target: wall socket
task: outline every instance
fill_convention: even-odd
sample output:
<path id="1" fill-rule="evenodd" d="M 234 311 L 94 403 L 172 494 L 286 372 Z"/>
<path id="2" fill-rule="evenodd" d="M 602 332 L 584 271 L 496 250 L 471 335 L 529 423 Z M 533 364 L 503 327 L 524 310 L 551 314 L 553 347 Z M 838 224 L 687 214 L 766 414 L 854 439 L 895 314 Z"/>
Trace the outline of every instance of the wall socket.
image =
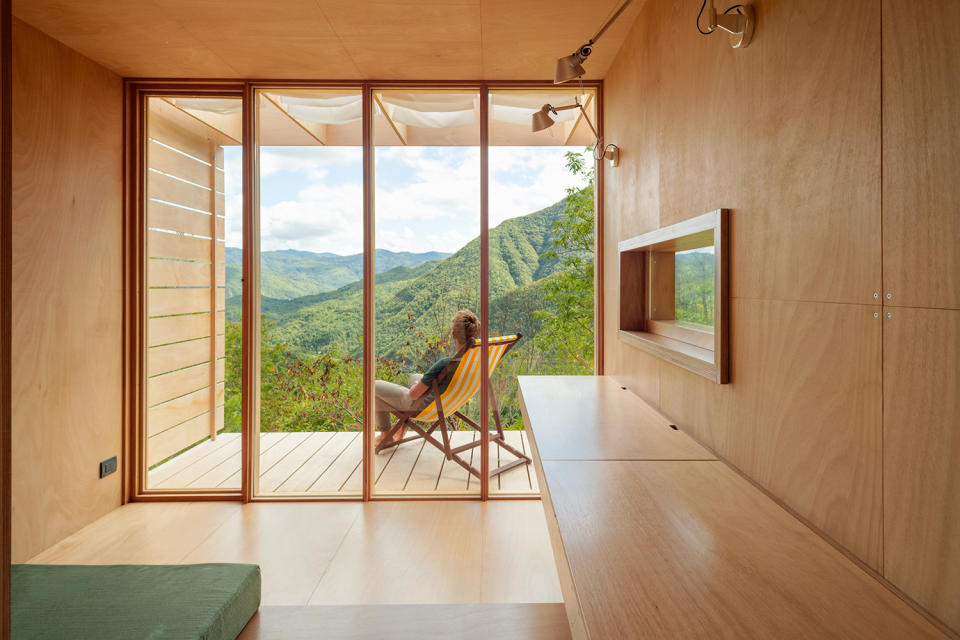
<path id="1" fill-rule="evenodd" d="M 101 479 L 113 473 L 117 470 L 117 455 L 110 458 L 101 462 L 99 472 Z"/>

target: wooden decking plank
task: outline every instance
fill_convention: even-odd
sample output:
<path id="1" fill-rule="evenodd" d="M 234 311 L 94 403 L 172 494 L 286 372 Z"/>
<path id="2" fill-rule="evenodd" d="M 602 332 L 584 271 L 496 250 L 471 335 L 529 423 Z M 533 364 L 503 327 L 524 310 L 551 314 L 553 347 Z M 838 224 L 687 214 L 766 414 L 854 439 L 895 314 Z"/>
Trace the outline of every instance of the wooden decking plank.
<path id="1" fill-rule="evenodd" d="M 454 461 L 444 459 L 436 489 L 438 492 L 459 491 L 468 491 L 468 479 L 471 474 L 465 469 Z M 457 431 L 451 432 L 451 444 L 454 448 L 474 441 L 477 432 L 471 429 L 470 431 Z M 479 447 L 458 454 L 470 464 L 474 452 L 479 452 Z"/>
<path id="2" fill-rule="evenodd" d="M 323 473 L 331 463 L 339 457 L 349 445 L 360 434 L 357 432 L 331 432 L 331 437 L 323 447 L 319 448 L 296 469 L 275 491 L 280 492 L 306 492 Z"/>
<path id="3" fill-rule="evenodd" d="M 532 462 L 530 465 L 526 465 L 528 470 L 528 475 L 530 479 L 531 492 L 539 495 L 540 491 L 537 478 L 537 475 Z M 521 432 L 523 433 L 522 441 L 524 448 L 523 450 L 525 454 L 532 458 L 531 449 L 526 431 L 525 430 Z"/>
<path id="4" fill-rule="evenodd" d="M 347 492 L 344 486 L 349 478 L 362 462 L 362 435 L 357 432 L 349 443 L 340 454 L 328 465 L 307 490 L 308 492 L 328 493 Z"/>
<path id="5" fill-rule="evenodd" d="M 491 433 L 489 444 L 489 462 L 491 471 L 498 466 L 498 445 L 492 440 L 493 434 Z M 499 476 L 495 476 L 490 479 L 489 489 L 491 493 L 495 493 L 499 492 Z M 479 479 L 471 475 L 467 486 L 472 490 L 479 491 Z M 476 451 L 476 460 L 473 464 L 479 469 L 482 465 L 480 458 L 480 451 L 478 447 Z"/>
<path id="6" fill-rule="evenodd" d="M 266 435 L 275 435 L 262 433 L 261 436 L 260 466 L 259 467 L 261 476 L 265 473 L 287 454 L 301 444 L 311 434 L 308 432 L 276 432 L 276 436 L 285 433 L 286 437 L 272 447 L 264 448 L 262 438 Z M 239 486 L 241 479 L 241 472 L 237 471 L 218 487 L 230 487 Z"/>
<path id="7" fill-rule="evenodd" d="M 362 459 L 358 461 L 354 470 L 340 491 L 347 493 L 357 493 L 362 491 Z M 385 452 L 381 455 L 374 455 L 373 459 L 374 463 L 374 481 L 376 482 L 398 449 L 395 447 Z"/>
<path id="8" fill-rule="evenodd" d="M 428 493 L 435 492 L 437 484 L 444 460 L 444 454 L 436 447 L 426 442 L 418 457 L 404 489 L 405 492 Z M 435 434 L 436 439 L 442 442 L 442 437 L 437 430 Z"/>
<path id="9" fill-rule="evenodd" d="M 239 488 L 240 484 L 232 485 L 224 485 L 228 479 L 239 472 L 242 462 L 242 452 L 238 451 L 233 455 L 212 468 L 207 472 L 189 484 L 189 488 L 193 489 L 222 487 L 229 488 Z M 282 433 L 268 433 L 261 434 L 260 443 L 261 454 L 276 446 L 287 435 Z"/>
<path id="10" fill-rule="evenodd" d="M 521 465 L 500 474 L 500 491 L 504 493 L 529 493 L 531 488 L 527 471 L 528 465 Z M 521 431 L 509 430 L 504 432 L 506 443 L 518 451 L 523 451 L 522 436 Z M 499 459 L 497 464 L 500 466 L 516 460 L 516 456 L 498 446 Z"/>
<path id="11" fill-rule="evenodd" d="M 268 432 L 261 434 L 259 493 L 283 492 L 360 493 L 362 486 L 362 435 L 357 432 Z M 383 454 L 374 456 L 375 491 L 383 493 L 474 493 L 479 491 L 478 480 L 454 462 L 446 461 L 441 451 L 419 440 L 399 446 Z M 240 486 L 241 474 L 239 467 L 241 452 L 240 433 L 219 434 L 216 440 L 205 442 L 149 472 L 148 487 L 152 489 L 203 488 L 234 488 Z M 528 464 L 511 470 L 491 479 L 490 493 L 538 494 L 535 474 Z M 513 456 L 491 442 L 490 449 L 490 468 L 495 468 L 513 460 Z M 530 454 L 525 431 L 505 431 L 507 442 L 515 448 Z M 451 435 L 453 446 L 459 446 L 479 437 L 476 431 L 453 431 Z M 460 454 L 471 464 L 480 468 L 479 447 Z"/>
<path id="12" fill-rule="evenodd" d="M 176 473 L 198 461 L 221 447 L 229 445 L 232 440 L 238 439 L 240 434 L 221 434 L 213 441 L 208 440 L 179 455 L 165 463 L 148 472 L 147 488 L 156 488 L 158 484 L 164 481 Z"/>
<path id="13" fill-rule="evenodd" d="M 225 460 L 241 452 L 241 439 L 238 434 L 226 434 L 232 436 L 228 445 L 218 448 L 194 463 L 176 473 L 154 487 L 166 489 L 179 488 L 185 488 L 189 486 L 198 478 L 202 476 Z"/>
<path id="14" fill-rule="evenodd" d="M 329 442 L 333 436 L 333 432 L 313 432 L 297 447 L 269 470 L 262 474 L 260 480 L 260 493 L 268 493 L 276 491 L 291 476 L 318 450 Z"/>
<path id="15" fill-rule="evenodd" d="M 387 464 L 378 477 L 375 486 L 375 490 L 382 493 L 393 492 L 402 492 L 407 482 L 419 456 L 425 444 L 423 440 L 412 441 L 393 448 L 394 452 Z M 384 458 L 386 453 L 375 456 L 377 458 Z"/>

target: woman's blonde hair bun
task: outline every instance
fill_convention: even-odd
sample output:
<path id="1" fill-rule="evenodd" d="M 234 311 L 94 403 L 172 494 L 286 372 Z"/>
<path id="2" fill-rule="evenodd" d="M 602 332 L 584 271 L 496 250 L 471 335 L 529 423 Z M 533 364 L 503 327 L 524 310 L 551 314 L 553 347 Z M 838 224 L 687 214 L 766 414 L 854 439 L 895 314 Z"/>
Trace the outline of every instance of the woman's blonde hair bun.
<path id="1" fill-rule="evenodd" d="M 475 314 L 468 310 L 460 310 L 454 316 L 452 320 L 452 334 L 455 339 L 461 346 L 466 345 L 471 345 L 474 339 L 478 338 L 480 333 L 480 325 L 479 320 Z"/>

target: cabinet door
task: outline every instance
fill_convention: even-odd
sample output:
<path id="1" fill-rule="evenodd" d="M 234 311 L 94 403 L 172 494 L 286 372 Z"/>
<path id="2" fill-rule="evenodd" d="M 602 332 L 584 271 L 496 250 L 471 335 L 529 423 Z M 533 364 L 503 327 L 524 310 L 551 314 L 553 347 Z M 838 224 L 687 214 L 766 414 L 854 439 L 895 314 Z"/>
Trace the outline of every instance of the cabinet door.
<path id="1" fill-rule="evenodd" d="M 890 309 L 891 317 L 884 320 L 884 574 L 894 584 L 955 629 L 960 629 L 960 311 L 929 309 Z"/>
<path id="2" fill-rule="evenodd" d="M 884 294 L 892 295 L 886 304 L 900 306 L 960 309 L 960 212 L 960 180 L 955 179 L 960 167 L 960 123 L 956 106 L 960 99 L 960 34 L 956 27 L 960 19 L 960 2 L 928 0 L 883 0 L 883 254 Z"/>

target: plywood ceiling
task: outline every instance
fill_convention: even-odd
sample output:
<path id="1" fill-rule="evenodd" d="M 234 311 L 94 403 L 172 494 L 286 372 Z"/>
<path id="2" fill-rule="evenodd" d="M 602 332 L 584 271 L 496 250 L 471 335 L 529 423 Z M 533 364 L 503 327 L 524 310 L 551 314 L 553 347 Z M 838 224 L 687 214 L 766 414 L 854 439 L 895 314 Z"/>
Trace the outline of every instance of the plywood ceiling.
<path id="1" fill-rule="evenodd" d="M 622 2 L 615 0 L 205 0 L 13 0 L 13 15 L 124 77 L 176 77 L 431 80 L 473 79 L 512 80 L 552 79 L 555 60 L 585 43 Z M 636 0 L 603 37 L 585 66 L 590 79 L 603 78 L 645 0 Z"/>

